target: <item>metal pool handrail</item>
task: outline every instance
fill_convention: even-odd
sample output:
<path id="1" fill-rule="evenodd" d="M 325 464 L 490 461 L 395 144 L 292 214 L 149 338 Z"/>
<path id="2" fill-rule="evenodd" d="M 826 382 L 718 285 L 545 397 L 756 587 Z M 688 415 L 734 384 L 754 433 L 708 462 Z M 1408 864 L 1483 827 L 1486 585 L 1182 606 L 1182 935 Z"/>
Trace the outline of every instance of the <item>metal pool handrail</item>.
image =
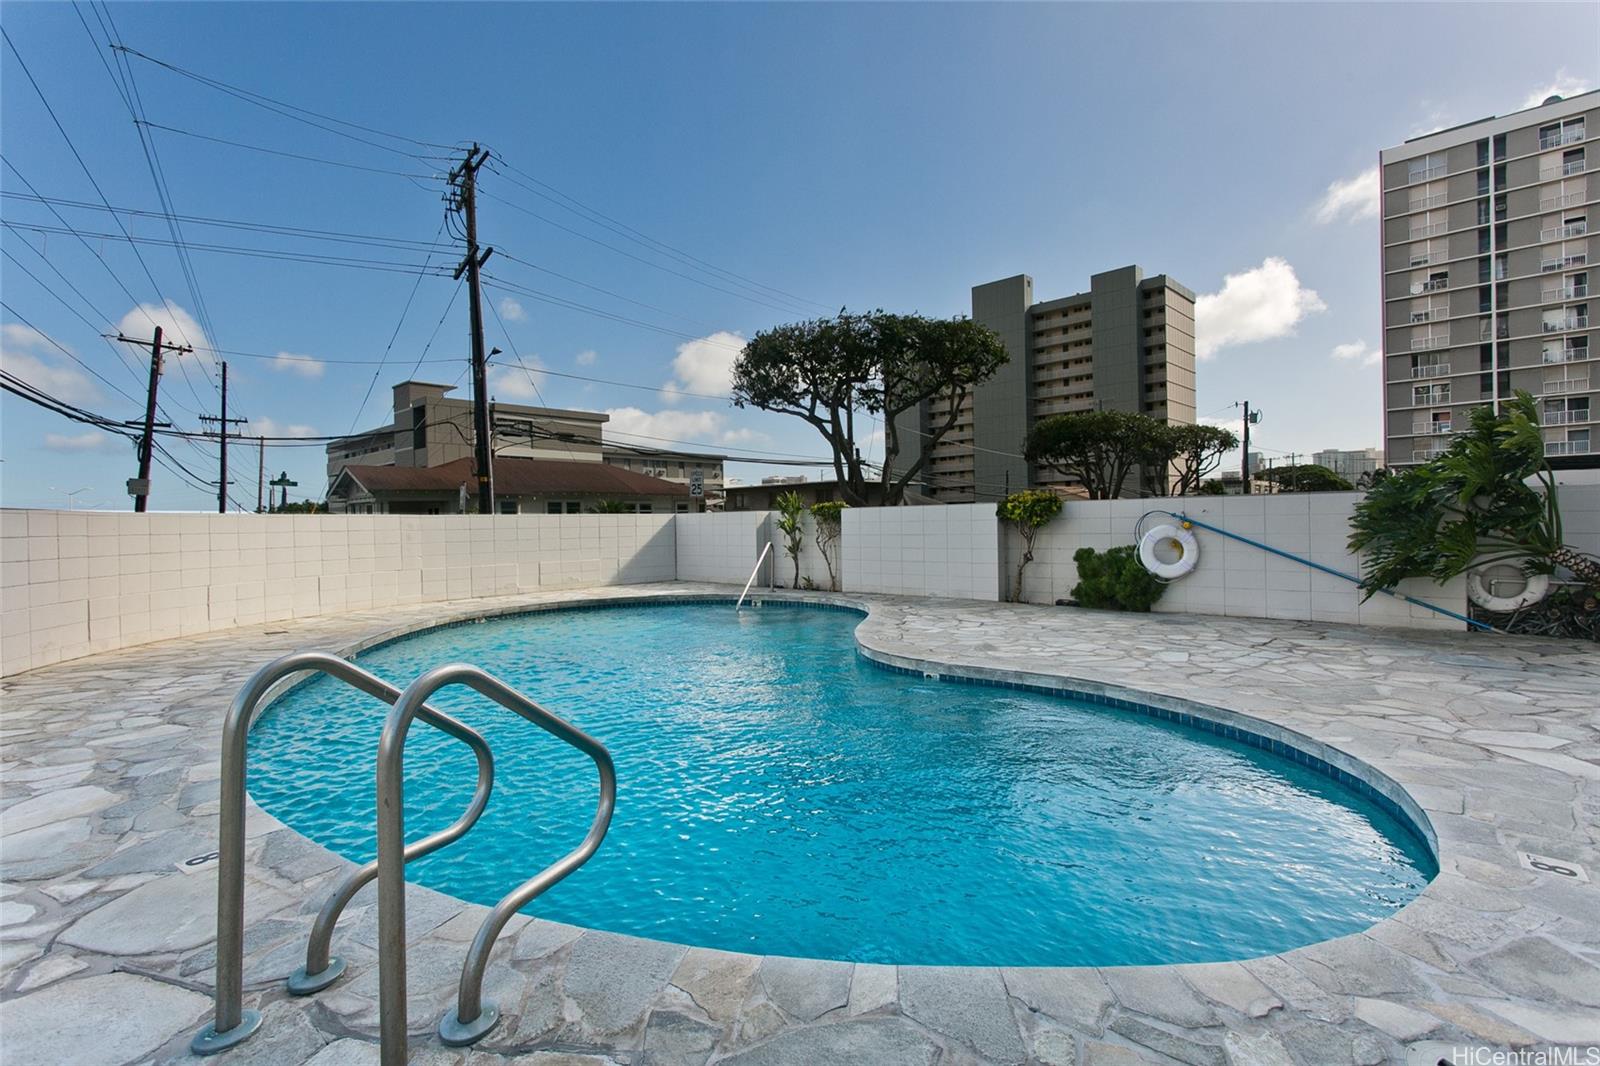
<path id="1" fill-rule="evenodd" d="M 241 1043 L 255 1033 L 262 1022 L 258 1011 L 243 1009 L 243 918 L 246 774 L 248 735 L 256 709 L 264 695 L 284 677 L 307 670 L 326 674 L 393 705 L 403 695 L 399 689 L 336 655 L 306 650 L 287 655 L 259 669 L 239 691 L 228 710 L 222 729 L 218 866 L 217 953 L 213 1021 L 195 1035 L 190 1048 L 197 1055 L 214 1055 Z M 475 794 L 465 813 L 453 825 L 404 849 L 401 862 L 429 853 L 459 838 L 472 827 L 487 805 L 493 782 L 493 756 L 484 738 L 461 721 L 425 705 L 414 712 L 420 719 L 470 745 L 476 757 L 479 774 Z M 308 946 L 306 967 L 290 978 L 290 991 L 305 995 L 329 985 L 344 971 L 343 961 L 328 958 L 329 943 L 336 920 L 351 897 L 377 874 L 377 863 L 369 863 L 350 874 L 327 900 L 316 919 Z"/>
<path id="2" fill-rule="evenodd" d="M 380 1053 L 383 1066 L 404 1066 L 407 1052 L 403 750 L 410 723 L 425 709 L 425 701 L 441 688 L 462 683 L 590 756 L 599 771 L 600 794 L 598 808 L 588 833 L 577 848 L 509 893 L 493 908 L 475 936 L 463 964 L 457 1008 L 446 1012 L 438 1025 L 442 1042 L 455 1047 L 473 1043 L 487 1033 L 499 1019 L 497 1007 L 481 1002 L 482 979 L 491 949 L 507 921 L 517 910 L 577 869 L 594 854 L 607 832 L 615 805 L 616 783 L 613 761 L 604 745 L 479 668 L 468 664 L 441 665 L 416 679 L 391 706 L 380 741 L 377 768 Z"/>
<path id="3" fill-rule="evenodd" d="M 740 609 L 749 590 L 758 575 L 761 566 L 773 548 L 773 542 L 769 541 L 764 547 L 750 576 L 746 583 L 736 604 L 736 611 Z"/>

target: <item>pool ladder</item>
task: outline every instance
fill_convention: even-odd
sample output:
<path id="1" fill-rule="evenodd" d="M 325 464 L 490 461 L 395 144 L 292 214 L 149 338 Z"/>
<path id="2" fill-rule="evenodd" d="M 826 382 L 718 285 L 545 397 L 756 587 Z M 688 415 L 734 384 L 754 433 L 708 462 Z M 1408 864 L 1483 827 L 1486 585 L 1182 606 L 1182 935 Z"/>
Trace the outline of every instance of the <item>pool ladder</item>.
<path id="1" fill-rule="evenodd" d="M 345 962 L 330 956 L 331 936 L 341 912 L 359 890 L 373 880 L 378 880 L 380 1045 L 382 1066 L 404 1066 L 407 1054 L 404 864 L 453 843 L 471 829 L 487 806 L 493 784 L 493 754 L 481 734 L 425 701 L 451 684 L 469 687 L 591 757 L 599 773 L 600 796 L 595 818 L 580 846 L 507 894 L 486 918 L 466 951 L 455 1009 L 447 1009 L 437 1028 L 444 1044 L 463 1047 L 484 1037 L 499 1020 L 498 1009 L 480 998 L 484 970 L 495 942 L 514 913 L 584 864 L 596 851 L 609 828 L 617 789 L 613 762 L 605 746 L 474 665 L 454 664 L 431 669 L 402 691 L 335 654 L 309 651 L 289 654 L 260 669 L 235 696 L 222 726 L 216 977 L 213 1020 L 194 1037 L 190 1049 L 200 1056 L 220 1053 L 251 1037 L 261 1026 L 260 1012 L 243 1009 L 243 919 L 247 749 L 249 729 L 263 699 L 288 677 L 307 671 L 331 676 L 389 704 L 377 758 L 377 859 L 350 872 L 327 898 L 313 924 L 304 965 L 287 980 L 290 993 L 307 996 L 330 986 L 346 971 Z M 476 757 L 478 774 L 474 795 L 465 812 L 449 827 L 408 845 L 404 843 L 403 748 L 410 727 L 418 719 L 465 743 Z"/>

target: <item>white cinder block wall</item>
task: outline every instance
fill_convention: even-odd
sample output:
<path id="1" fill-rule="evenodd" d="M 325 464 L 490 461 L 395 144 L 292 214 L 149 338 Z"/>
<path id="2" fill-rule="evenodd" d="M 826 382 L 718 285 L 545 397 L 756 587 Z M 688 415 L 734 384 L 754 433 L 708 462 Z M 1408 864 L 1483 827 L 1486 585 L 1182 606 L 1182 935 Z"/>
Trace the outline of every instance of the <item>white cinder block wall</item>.
<path id="1" fill-rule="evenodd" d="M 677 580 L 743 585 L 749 578 L 765 542 L 763 534 L 768 515 L 765 511 L 736 512 L 675 515 Z M 769 578 L 769 565 L 764 565 L 757 583 L 766 586 Z M 779 544 L 773 551 L 781 553 L 782 548 Z"/>
<path id="2" fill-rule="evenodd" d="M 108 513 L 2 510 L 0 525 L 0 675 L 90 654 L 172 637 L 249 624 L 342 611 L 542 589 L 674 580 L 677 565 L 672 515 L 494 516 L 290 516 Z"/>
<path id="3" fill-rule="evenodd" d="M 1359 574 L 1359 561 L 1346 547 L 1350 514 L 1361 492 L 1176 498 L 1161 500 L 1076 501 L 1065 503 L 1061 516 L 1039 534 L 1024 581 L 1024 599 L 1042 604 L 1070 598 L 1078 577 L 1072 555 L 1083 546 L 1101 550 L 1135 542 L 1134 530 L 1140 516 L 1154 509 L 1186 512 L 1196 519 L 1349 574 Z M 1154 611 L 1430 628 L 1461 629 L 1462 623 L 1381 593 L 1363 604 L 1357 585 L 1197 527 L 1201 561 L 1193 572 L 1169 584 Z M 1400 591 L 1461 614 L 1466 612 L 1465 582 L 1461 578 L 1442 586 L 1425 579 L 1404 582 Z M 1021 556 L 1021 539 L 1014 529 L 1006 528 L 1006 562 L 1011 573 Z M 1145 529 L 1171 519 L 1153 515 Z"/>
<path id="4" fill-rule="evenodd" d="M 844 590 L 988 600 L 1000 599 L 999 571 L 1000 561 L 999 529 L 993 504 L 883 508 L 851 508 L 843 512 L 842 553 L 844 574 Z"/>

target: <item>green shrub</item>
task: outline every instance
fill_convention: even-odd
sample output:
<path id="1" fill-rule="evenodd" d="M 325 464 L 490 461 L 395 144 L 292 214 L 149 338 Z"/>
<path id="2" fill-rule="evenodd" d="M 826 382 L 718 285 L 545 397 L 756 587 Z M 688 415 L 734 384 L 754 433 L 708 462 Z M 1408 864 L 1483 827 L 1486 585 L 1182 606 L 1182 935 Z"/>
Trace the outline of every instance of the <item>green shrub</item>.
<path id="1" fill-rule="evenodd" d="M 1135 546 L 1126 545 L 1101 552 L 1088 548 L 1079 549 L 1073 556 L 1080 580 L 1071 592 L 1079 606 L 1141 612 L 1148 612 L 1164 591 L 1164 584 L 1142 566 Z"/>
<path id="2" fill-rule="evenodd" d="M 1062 511 L 1062 498 L 1050 490 L 1024 490 L 1006 496 L 997 506 L 997 518 L 1016 525 L 1024 543 L 1024 552 L 1017 569 L 1014 590 L 1010 598 L 1012 602 L 1022 602 L 1023 576 L 1025 568 L 1034 558 L 1034 542 L 1039 529 L 1053 520 Z"/>

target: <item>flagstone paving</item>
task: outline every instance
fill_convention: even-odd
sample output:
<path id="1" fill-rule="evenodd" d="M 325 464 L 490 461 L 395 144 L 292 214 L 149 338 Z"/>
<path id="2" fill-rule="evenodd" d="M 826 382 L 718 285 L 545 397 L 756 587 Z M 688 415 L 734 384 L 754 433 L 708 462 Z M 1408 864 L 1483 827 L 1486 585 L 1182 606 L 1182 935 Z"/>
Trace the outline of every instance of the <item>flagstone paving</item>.
<path id="1" fill-rule="evenodd" d="M 407 887 L 412 1062 L 455 1066 L 638 1066 L 868 1063 L 955 1066 L 1013 1063 L 1363 1064 L 1405 1061 L 1405 1047 L 1432 1040 L 1511 1047 L 1600 1044 L 1600 885 L 1522 865 L 1519 851 L 1579 865 L 1600 878 L 1600 655 L 1591 647 L 1546 641 L 1180 615 L 1135 616 L 1057 608 L 868 596 L 838 596 L 871 612 L 856 633 L 866 655 L 926 672 L 1146 693 L 1145 703 L 1182 709 L 1287 739 L 1414 806 L 1436 833 L 1441 874 L 1410 906 L 1364 933 L 1244 963 L 1105 969 L 914 968 L 747 956 L 623 937 L 518 916 L 494 951 L 484 990 L 505 1018 L 476 1049 L 444 1049 L 431 1029 L 451 1001 L 464 947 L 485 911 L 415 885 Z M 679 583 L 435 604 L 259 626 L 118 651 L 29 672 L 0 683 L 0 1054 L 5 1063 L 189 1063 L 188 1039 L 209 1016 L 214 960 L 215 869 L 181 872 L 175 864 L 215 847 L 220 718 L 233 694 L 254 669 L 291 649 L 351 650 L 383 634 L 489 612 L 594 598 L 729 595 L 722 587 Z M 298 964 L 320 895 L 350 866 L 252 806 L 248 822 L 246 1000 L 266 1017 L 261 1032 L 216 1063 L 333 1066 L 376 1063 L 376 921 L 371 887 L 355 898 L 334 939 L 349 975 L 314 998 L 287 997 L 281 982 Z"/>

